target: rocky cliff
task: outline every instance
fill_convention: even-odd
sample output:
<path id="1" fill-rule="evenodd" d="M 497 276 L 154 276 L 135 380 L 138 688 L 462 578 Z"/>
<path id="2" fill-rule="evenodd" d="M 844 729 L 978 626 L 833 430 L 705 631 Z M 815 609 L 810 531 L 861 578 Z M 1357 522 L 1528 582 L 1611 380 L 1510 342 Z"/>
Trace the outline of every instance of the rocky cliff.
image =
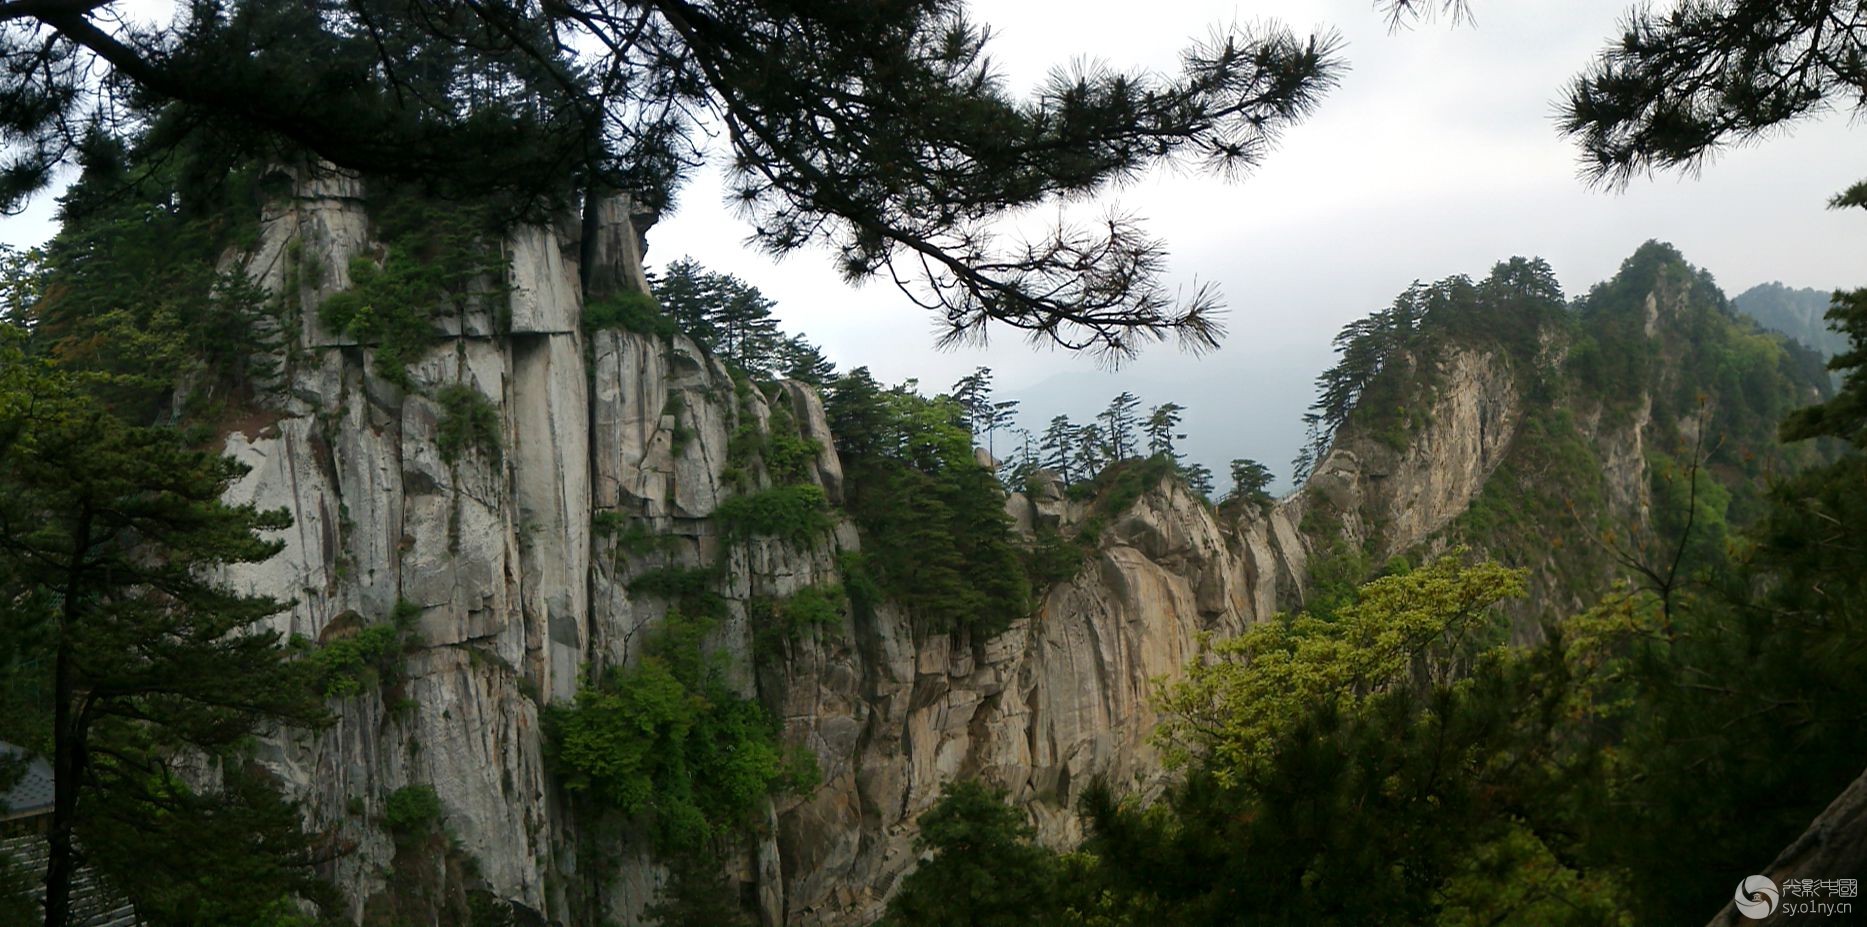
<path id="1" fill-rule="evenodd" d="M 1811 446 L 1783 447 L 1775 428 L 1789 410 L 1826 396 L 1831 385 L 1816 354 L 1739 316 L 1712 281 L 1667 244 L 1649 243 L 1626 261 L 1618 275 L 1567 305 L 1555 291 L 1527 294 L 1513 286 L 1505 263 L 1482 284 L 1458 278 L 1434 286 L 1440 306 L 1403 337 L 1405 347 L 1370 381 L 1301 488 L 1282 505 L 1315 556 L 1350 560 L 1348 574 L 1366 576 L 1397 558 L 1415 561 L 1460 546 L 1529 571 L 1530 596 L 1515 609 L 1520 637 L 1535 636 L 1538 623 L 1584 610 L 1617 583 L 1642 584 L 1639 567 L 1668 562 L 1679 543 L 1722 543 L 1721 532 L 1751 516 L 1770 477 L 1790 472 L 1820 456 Z M 1693 523 L 1679 516 L 1693 505 L 1703 510 Z"/>
<path id="2" fill-rule="evenodd" d="M 1074 796 L 1096 776 L 1144 788 L 1160 774 L 1150 745 L 1152 687 L 1192 656 L 1200 632 L 1230 633 L 1269 613 L 1302 573 L 1303 545 L 1283 507 L 1236 523 L 1170 482 L 1113 519 L 1077 578 L 1046 591 L 1034 613 L 989 640 L 915 635 L 900 611 L 886 604 L 845 632 L 805 637 L 756 674 L 747 603 L 837 579 L 838 555 L 862 544 L 847 518 L 810 544 L 728 537 L 713 516 L 733 490 L 729 446 L 741 426 L 795 428 L 820 447 L 809 476 L 834 503 L 844 479 L 818 395 L 797 382 L 745 390 L 722 364 L 684 338 L 583 328 L 578 241 L 562 228 L 524 227 L 503 241 L 510 312 L 486 304 L 439 315 L 432 345 L 408 362 L 406 386 L 386 380 L 375 364 L 378 349 L 326 331 L 316 307 L 350 285 L 351 258 L 379 251 L 357 182 L 330 176 L 305 180 L 266 214 L 257 248 L 229 259 L 291 309 L 280 383 L 226 438 L 226 451 L 251 468 L 235 497 L 294 514 L 282 554 L 229 576 L 243 588 L 293 599 L 278 629 L 325 645 L 410 612 L 410 644 L 395 678 L 331 702 L 338 721 L 327 731 L 271 744 L 265 762 L 352 848 L 334 871 L 360 920 L 450 922 L 464 894 L 498 900 L 550 922 L 638 924 L 664 875 L 639 839 L 589 834 L 554 782 L 541 740 L 541 706 L 573 695 L 586 668 L 628 664 L 668 605 L 628 587 L 649 570 L 719 563 L 730 617 L 713 635 L 742 693 L 759 697 L 822 769 L 816 789 L 773 804 L 765 826 L 730 866 L 765 924 L 864 923 L 913 861 L 913 822 L 954 776 L 980 776 L 1011 789 L 1053 843 L 1075 838 Z M 384 825 L 387 797 L 411 783 L 434 786 L 450 843 L 427 852 L 397 842 Z M 495 440 L 443 454 L 451 409 L 436 396 L 471 388 L 493 412 Z M 608 276 L 641 286 L 637 238 L 620 207 L 610 211 L 596 255 Z M 1026 527 L 1072 527 L 1085 511 L 1051 486 L 1007 504 Z M 626 538 L 660 537 L 650 551 Z"/>
<path id="3" fill-rule="evenodd" d="M 379 350 L 325 330 L 316 307 L 350 286 L 351 259 L 381 252 L 356 180 L 306 176 L 265 214 L 258 245 L 227 260 L 280 299 L 287 331 L 277 383 L 226 436 L 226 451 L 250 467 L 236 499 L 293 513 L 280 556 L 229 575 L 240 587 L 293 600 L 278 629 L 326 645 L 403 614 L 408 644 L 394 677 L 332 702 L 333 728 L 271 742 L 264 761 L 350 849 L 332 873 L 363 923 L 458 923 L 474 905 L 511 908 L 529 922 L 640 924 L 666 874 L 641 839 L 581 818 L 546 763 L 540 709 L 571 697 L 592 669 L 629 665 L 669 605 L 629 586 L 651 571 L 716 564 L 727 616 L 708 643 L 726 657 L 734 686 L 780 719 L 785 740 L 814 754 L 821 780 L 809 793 L 777 800 L 728 868 L 763 924 L 866 924 L 913 862 L 914 822 L 953 777 L 978 776 L 1007 789 L 1054 845 L 1078 836 L 1074 799 L 1097 777 L 1144 794 L 1160 781 L 1149 694 L 1194 655 L 1200 633 L 1229 634 L 1301 600 L 1311 558 L 1348 548 L 1377 557 L 1451 544 L 1461 517 L 1540 440 L 1525 424 L 1542 420 L 1524 371 L 1483 345 L 1459 345 L 1432 355 L 1433 397 L 1398 444 L 1348 426 L 1298 494 L 1272 506 L 1215 509 L 1170 479 L 1148 488 L 1126 511 L 1108 513 L 1082 571 L 1042 593 L 1034 612 L 990 638 L 916 634 L 901 610 L 885 602 L 861 619 L 784 644 L 780 660 L 756 660 L 749 605 L 839 579 L 839 557 L 863 543 L 849 518 L 806 543 L 726 533 L 715 516 L 723 501 L 772 479 L 733 460 L 734 434 L 791 429 L 817 446 L 807 477 L 835 504 L 845 481 L 819 396 L 798 382 L 750 386 L 686 338 L 584 327 L 583 279 L 641 288 L 639 239 L 624 203 L 609 207 L 588 249 L 572 227 L 522 226 L 499 243 L 507 277 L 499 295 L 437 314 L 433 339 L 395 383 L 378 369 Z M 1598 402 L 1577 413 L 1615 509 L 1645 506 L 1649 407 L 1616 417 Z M 446 839 L 412 847 L 385 827 L 387 799 L 407 785 L 432 785 L 441 800 Z M 1090 511 L 1044 478 L 1005 504 L 1022 532 L 1073 531 Z M 464 404 L 485 411 L 490 437 L 446 451 Z"/>

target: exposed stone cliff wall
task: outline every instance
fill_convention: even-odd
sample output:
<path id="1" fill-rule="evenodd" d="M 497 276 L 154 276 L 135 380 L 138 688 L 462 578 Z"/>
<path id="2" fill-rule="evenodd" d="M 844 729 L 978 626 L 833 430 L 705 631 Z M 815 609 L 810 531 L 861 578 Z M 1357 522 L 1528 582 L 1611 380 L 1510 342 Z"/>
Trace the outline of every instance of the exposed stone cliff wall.
<path id="1" fill-rule="evenodd" d="M 595 246 L 585 250 L 570 227 L 521 227 L 503 242 L 510 310 L 474 302 L 437 320 L 434 344 L 408 365 L 412 389 L 389 383 L 373 369 L 374 349 L 323 330 L 316 307 L 348 284 L 349 258 L 377 249 L 357 182 L 323 177 L 270 209 L 256 250 L 229 260 L 282 298 L 289 344 L 266 410 L 227 436 L 226 450 L 252 468 L 233 495 L 295 516 L 280 556 L 230 574 L 243 587 L 293 600 L 279 630 L 326 643 L 387 619 L 403 601 L 419 609 L 411 650 L 397 679 L 333 703 L 334 727 L 272 744 L 266 760 L 353 848 L 333 873 L 360 917 L 392 906 L 405 920 L 408 855 L 381 826 L 386 796 L 412 783 L 438 790 L 453 848 L 424 861 L 440 891 L 479 890 L 560 924 L 639 923 L 664 876 L 641 840 L 580 820 L 553 781 L 541 739 L 541 706 L 573 696 L 587 668 L 630 664 L 668 604 L 628 588 L 648 570 L 718 565 L 728 614 L 709 643 L 728 658 L 733 686 L 765 703 L 789 741 L 816 755 L 822 782 L 809 794 L 778 799 L 731 868 L 766 924 L 867 924 L 913 863 L 914 822 L 952 778 L 977 776 L 1008 789 L 1052 845 L 1077 839 L 1076 798 L 1097 777 L 1144 795 L 1161 784 L 1150 693 L 1194 655 L 1200 633 L 1230 634 L 1300 602 L 1311 564 L 1346 545 L 1373 560 L 1450 544 L 1450 529 L 1508 461 L 1521 460 L 1526 423 L 1536 418 L 1517 367 L 1485 348 L 1452 346 L 1436 355 L 1433 386 L 1401 441 L 1346 427 L 1304 488 L 1274 506 L 1215 509 L 1169 479 L 1108 519 L 1081 572 L 1042 594 L 1033 613 L 990 639 L 915 636 L 905 615 L 886 604 L 843 629 L 785 642 L 776 658 L 755 659 L 747 604 L 840 580 L 838 558 L 862 542 L 847 518 L 808 544 L 729 539 L 713 516 L 735 487 L 771 485 L 731 459 L 734 433 L 792 426 L 820 447 L 807 475 L 836 504 L 845 481 L 819 396 L 798 382 L 748 388 L 688 339 L 582 328 L 582 280 L 641 287 L 639 239 L 623 203 L 604 209 Z M 1573 410 L 1575 428 L 1599 467 L 1609 509 L 1638 518 L 1646 506 L 1650 402 L 1613 418 L 1588 405 Z M 482 395 L 497 421 L 498 447 L 442 456 L 440 389 L 459 385 Z M 1011 495 L 1006 508 L 1022 531 L 1073 528 L 1090 514 L 1042 479 L 1031 496 Z M 588 273 L 576 263 L 586 251 L 602 264 Z M 1649 300 L 1648 336 L 1662 308 Z"/>
<path id="2" fill-rule="evenodd" d="M 561 923 L 638 922 L 662 875 L 639 843 L 594 850 L 553 783 L 541 746 L 540 705 L 574 694 L 584 666 L 626 664 L 667 605 L 627 589 L 647 569 L 723 562 L 730 617 L 715 634 L 745 694 L 757 694 L 783 723 L 786 739 L 816 753 L 823 781 L 812 793 L 775 804 L 769 826 L 736 864 L 768 924 L 863 923 L 876 914 L 895 881 L 912 866 L 913 822 L 953 776 L 984 776 L 1029 806 L 1044 838 L 1061 844 L 1077 836 L 1073 799 L 1096 776 L 1146 789 L 1160 774 L 1148 737 L 1152 685 L 1189 659 L 1200 631 L 1233 632 L 1268 613 L 1301 572 L 1302 544 L 1282 508 L 1234 525 L 1174 485 L 1149 493 L 1109 528 L 1081 574 L 1044 595 L 1036 613 L 989 640 L 914 637 L 905 618 L 889 607 L 842 633 L 798 641 L 755 673 L 745 603 L 837 579 L 836 555 L 861 543 L 847 520 L 812 545 L 727 541 L 711 516 L 728 495 L 728 443 L 743 421 L 768 427 L 775 402 L 822 448 L 810 474 L 834 503 L 844 479 L 818 396 L 801 384 L 737 391 L 726 368 L 685 339 L 582 329 L 577 243 L 555 228 L 521 228 L 502 244 L 509 262 L 510 326 L 488 308 L 439 319 L 434 347 L 408 365 L 414 388 L 395 387 L 372 369 L 373 350 L 322 330 L 316 307 L 347 284 L 348 260 L 375 247 L 357 183 L 325 177 L 268 213 L 257 251 L 237 259 L 250 275 L 284 298 L 296 336 L 268 414 L 227 436 L 226 450 L 252 468 L 233 495 L 295 516 L 277 558 L 232 572 L 239 585 L 294 600 L 279 629 L 326 642 L 387 619 L 400 600 L 420 608 L 413 647 L 398 680 L 331 703 L 338 722 L 326 732 L 273 744 L 268 763 L 355 847 L 334 873 L 362 916 L 398 893 L 395 843 L 381 825 L 385 797 L 406 784 L 431 784 L 441 797 L 454 860 L 477 861 L 474 886 Z M 431 397 L 452 384 L 473 388 L 497 410 L 499 447 L 444 461 L 436 445 L 443 411 Z M 626 211 L 612 209 L 604 231 L 604 276 L 640 282 Z M 668 539 L 648 552 L 624 550 L 591 528 L 600 513 Z M 1081 517 L 1060 497 L 1008 500 L 1026 523 Z"/>

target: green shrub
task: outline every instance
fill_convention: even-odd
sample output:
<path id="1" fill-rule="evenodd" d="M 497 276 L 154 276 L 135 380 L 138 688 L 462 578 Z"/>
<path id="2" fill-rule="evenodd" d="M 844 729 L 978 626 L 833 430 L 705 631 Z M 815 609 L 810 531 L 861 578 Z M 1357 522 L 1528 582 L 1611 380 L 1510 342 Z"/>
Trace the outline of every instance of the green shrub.
<path id="1" fill-rule="evenodd" d="M 844 612 L 850 602 L 840 585 L 808 586 L 785 599 L 756 599 L 747 605 L 753 632 L 754 655 L 762 659 L 777 654 L 785 643 L 794 642 L 815 631 L 831 632 L 842 628 Z"/>
<path id="2" fill-rule="evenodd" d="M 848 600 L 839 585 L 806 587 L 784 601 L 780 611 L 785 628 L 794 634 L 813 629 L 829 629 L 841 627 L 842 611 Z"/>
<path id="3" fill-rule="evenodd" d="M 598 537 L 609 541 L 614 551 L 622 554 L 639 555 L 668 550 L 677 545 L 680 539 L 676 535 L 656 533 L 648 523 L 620 512 L 612 511 L 596 511 L 592 517 L 592 531 Z"/>
<path id="4" fill-rule="evenodd" d="M 872 623 L 875 618 L 875 609 L 886 597 L 886 593 L 875 580 L 868 566 L 866 557 L 860 551 L 844 551 L 837 556 L 838 570 L 843 579 L 842 587 L 850 604 L 851 615 L 860 622 Z"/>
<path id="5" fill-rule="evenodd" d="M 726 612 L 726 600 L 714 588 L 721 579 L 717 569 L 701 567 L 666 567 L 647 572 L 629 582 L 628 588 L 631 593 L 657 597 L 670 601 L 687 614 L 696 618 L 722 618 Z"/>
<path id="6" fill-rule="evenodd" d="M 402 599 L 396 605 L 388 623 L 371 625 L 351 636 L 337 639 L 309 650 L 304 659 L 310 664 L 314 688 L 328 698 L 348 698 L 379 685 L 392 685 L 400 680 L 402 659 L 414 644 L 413 626 L 421 607 Z M 313 647 L 308 641 L 298 637 L 297 642 L 303 647 Z"/>
<path id="7" fill-rule="evenodd" d="M 572 703 L 546 708 L 547 754 L 567 790 L 625 814 L 650 816 L 658 847 L 664 850 L 695 849 L 713 838 L 752 826 L 767 794 L 807 789 L 816 779 L 814 760 L 780 747 L 776 722 L 754 701 L 737 696 L 725 685 L 718 661 L 707 657 L 700 644 L 714 623 L 673 613 L 647 640 L 642 661 L 629 670 L 612 670 L 580 690 Z"/>
<path id="8" fill-rule="evenodd" d="M 329 297 L 319 310 L 325 326 L 374 347 L 376 373 L 407 390 L 414 386 L 406 368 L 435 341 L 434 311 L 449 306 L 460 312 L 476 300 L 495 299 L 503 293 L 504 265 L 497 248 L 490 245 L 495 229 L 484 205 L 443 205 L 428 197 L 394 193 L 371 208 L 372 215 L 383 218 L 377 231 L 385 243 L 381 265 L 359 254 L 348 263 L 352 287 Z"/>
<path id="9" fill-rule="evenodd" d="M 1026 571 L 1034 588 L 1042 590 L 1072 580 L 1080 573 L 1087 560 L 1089 551 L 1081 541 L 1066 537 L 1052 528 L 1040 528 L 1031 547 L 1025 555 Z"/>
<path id="10" fill-rule="evenodd" d="M 773 400 L 768 432 L 759 451 L 773 481 L 782 484 L 805 482 L 810 478 L 811 469 L 822 450 L 821 443 L 802 435 L 787 403 Z"/>
<path id="11" fill-rule="evenodd" d="M 715 513 L 729 537 L 742 540 L 757 536 L 773 537 L 795 544 L 806 544 L 830 529 L 833 525 L 823 488 L 812 483 L 776 487 L 747 495 L 736 496 L 721 502 Z"/>
<path id="12" fill-rule="evenodd" d="M 444 809 L 433 786 L 422 784 L 413 784 L 396 789 L 387 798 L 384 809 L 384 822 L 389 832 L 400 841 L 427 835 L 440 823 Z"/>
<path id="13" fill-rule="evenodd" d="M 663 313 L 655 299 L 649 294 L 636 291 L 624 291 L 587 301 L 584 307 L 582 321 L 584 329 L 592 332 L 605 329 L 615 329 L 657 336 L 663 339 L 671 339 L 679 333 L 675 321 Z"/>
<path id="14" fill-rule="evenodd" d="M 473 388 L 462 384 L 454 384 L 441 389 L 435 397 L 442 410 L 437 426 L 437 446 L 443 461 L 451 465 L 467 450 L 476 450 L 490 461 L 496 462 L 501 458 L 500 423 L 498 412 L 489 399 Z"/>
<path id="15" fill-rule="evenodd" d="M 1156 455 L 1148 458 L 1124 460 L 1106 467 L 1091 481 L 1070 487 L 1071 497 L 1094 499 L 1096 511 L 1112 517 L 1125 513 L 1147 492 L 1158 486 L 1163 480 L 1177 472 L 1174 460 L 1164 455 Z"/>

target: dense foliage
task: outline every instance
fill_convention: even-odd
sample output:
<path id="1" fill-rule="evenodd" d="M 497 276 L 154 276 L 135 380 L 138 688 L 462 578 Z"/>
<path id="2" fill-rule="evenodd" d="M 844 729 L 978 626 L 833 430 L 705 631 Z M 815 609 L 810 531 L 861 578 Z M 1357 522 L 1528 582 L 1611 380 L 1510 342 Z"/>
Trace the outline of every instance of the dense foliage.
<path id="1" fill-rule="evenodd" d="M 490 399 L 473 387 L 461 382 L 440 388 L 435 395 L 435 400 L 440 407 L 440 415 L 436 427 L 436 446 L 443 462 L 452 465 L 467 451 L 473 451 L 489 462 L 499 462 L 501 446 L 499 414 Z"/>
<path id="2" fill-rule="evenodd" d="M 294 637 L 293 646 L 303 652 L 302 661 L 311 674 L 313 687 L 326 698 L 350 698 L 379 685 L 392 688 L 402 679 L 402 659 L 419 643 L 413 627 L 421 608 L 403 599 L 397 603 L 388 620 L 354 629 L 354 633 L 337 637 L 319 646 L 301 637 Z"/>
<path id="3" fill-rule="evenodd" d="M 907 609 L 922 632 L 941 633 L 966 629 L 981 637 L 996 633 L 1029 611 L 1030 586 L 996 477 L 974 458 L 971 433 L 962 425 L 958 408 L 948 400 L 924 398 L 907 386 L 884 389 L 861 367 L 837 380 L 826 396 L 826 412 L 847 474 L 846 507 L 863 531 L 863 562 L 868 575 L 886 594 Z"/>
<path id="4" fill-rule="evenodd" d="M 1004 795 L 968 780 L 946 784 L 939 803 L 920 817 L 916 851 L 933 854 L 903 884 L 890 900 L 885 927 L 1012 927 L 1048 923 L 1046 915 L 1056 897 L 1061 870 L 1048 851 L 1036 846 L 1021 813 L 1005 805 Z"/>
<path id="5" fill-rule="evenodd" d="M 690 851 L 746 827 L 769 794 L 813 785 L 815 773 L 807 754 L 788 754 L 778 743 L 776 724 L 756 702 L 737 695 L 726 684 L 723 665 L 701 646 L 714 620 L 684 615 L 674 610 L 651 632 L 638 665 L 612 669 L 584 686 L 570 705 L 555 704 L 546 710 L 549 754 L 565 788 L 606 808 L 650 821 L 659 846 L 669 851 Z"/>
<path id="6" fill-rule="evenodd" d="M 1621 590 L 1580 614 L 1555 616 L 1530 643 L 1509 646 L 1505 599 L 1523 590 L 1522 572 L 1443 559 L 1413 571 L 1400 564 L 1327 609 L 1272 622 L 1211 646 L 1163 696 L 1163 740 L 1185 775 L 1162 799 L 1144 806 L 1097 786 L 1082 804 L 1091 835 L 1072 857 L 1033 853 L 1016 884 L 1057 886 L 1056 873 L 1070 866 L 1069 888 L 1018 901 L 1035 923 L 1645 924 L 1699 922 L 1730 894 L 1730 873 L 1754 872 L 1789 844 L 1867 762 L 1856 732 L 1867 679 L 1866 565 L 1857 542 L 1863 471 L 1863 352 L 1854 349 L 1835 359 L 1845 387 L 1835 399 L 1789 416 L 1785 438 L 1846 440 L 1847 451 L 1768 488 L 1747 528 L 1726 517 L 1759 476 L 1711 478 L 1726 462 L 1702 443 L 1692 458 L 1655 453 L 1651 537 L 1682 579 Z M 1698 326 L 1696 344 L 1680 358 L 1701 373 L 1731 370 L 1726 387 L 1743 388 L 1749 363 L 1779 377 L 1720 412 L 1650 379 L 1655 421 L 1693 417 L 1705 432 L 1780 408 L 1797 359 L 1750 349 L 1753 330 L 1723 315 L 1699 315 L 1682 301 L 1672 322 Z M 1535 467 L 1551 495 L 1590 490 L 1572 420 L 1549 414 L 1522 426 L 1548 453 Z M 1662 303 L 1700 277 L 1653 247 L 1629 263 Z M 1547 527 L 1555 500 L 1524 513 L 1480 502 L 1466 526 L 1497 538 L 1502 514 Z M 1858 347 L 1867 336 L 1867 297 L 1844 294 L 1832 316 Z M 1582 310 L 1606 320 L 1645 308 L 1613 302 L 1611 285 Z M 917 922 L 940 923 L 965 906 L 935 901 Z"/>
<path id="7" fill-rule="evenodd" d="M 380 258 L 364 255 L 352 258 L 347 269 L 351 286 L 329 297 L 318 310 L 322 323 L 371 347 L 375 372 L 406 389 L 415 388 L 407 367 L 422 357 L 437 335 L 437 316 L 450 312 L 464 328 L 465 315 L 476 308 L 488 312 L 493 297 L 503 292 L 505 268 L 490 237 L 497 228 L 487 208 L 435 203 L 399 189 L 376 197 L 372 214 L 382 217 L 375 232 L 384 245 Z"/>
<path id="8" fill-rule="evenodd" d="M 246 766 L 250 735 L 274 724 L 316 725 L 325 718 L 302 665 L 288 661 L 277 633 L 258 626 L 284 603 L 227 589 L 213 578 L 217 566 L 264 560 L 280 546 L 257 533 L 286 527 L 289 517 L 221 501 L 242 470 L 234 461 L 195 448 L 200 436 L 184 428 L 138 425 L 110 405 L 107 396 L 136 396 L 135 383 L 103 370 L 73 373 L 37 352 L 44 347 L 10 324 L 0 329 L 0 577 L 6 582 L 5 623 L 27 648 L 0 668 L 0 684 L 26 712 L 0 716 L 0 736 L 48 754 L 59 786 L 51 820 L 47 919 L 64 922 L 78 839 L 153 924 L 263 921 L 284 898 L 324 896 L 308 870 L 316 855 L 295 806 L 281 798 L 263 774 Z M 192 756 L 209 775 L 183 775 L 183 756 Z"/>

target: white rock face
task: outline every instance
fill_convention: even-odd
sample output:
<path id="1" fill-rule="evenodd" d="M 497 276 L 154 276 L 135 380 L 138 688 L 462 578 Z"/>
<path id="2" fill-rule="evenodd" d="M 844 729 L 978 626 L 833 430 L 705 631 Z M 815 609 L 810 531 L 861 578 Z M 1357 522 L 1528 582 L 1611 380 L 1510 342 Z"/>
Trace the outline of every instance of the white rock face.
<path id="1" fill-rule="evenodd" d="M 840 579 L 837 556 L 861 545 L 847 519 L 807 546 L 724 538 L 712 515 L 739 488 L 771 485 L 758 463 L 732 459 L 735 432 L 790 427 L 819 447 L 806 472 L 836 504 L 848 488 L 820 396 L 803 383 L 748 388 L 691 340 L 582 328 L 583 290 L 641 286 L 640 241 L 624 202 L 604 205 L 587 246 L 574 222 L 516 230 L 502 244 L 510 303 L 437 320 L 432 348 L 408 364 L 412 389 L 386 382 L 374 368 L 375 348 L 323 330 L 317 307 L 348 284 L 352 258 L 379 258 L 358 181 L 329 174 L 299 179 L 297 196 L 268 209 L 257 247 L 227 260 L 282 298 L 289 341 L 266 405 L 226 438 L 226 451 L 252 468 L 229 495 L 295 516 L 276 558 L 227 571 L 230 583 L 294 602 L 275 622 L 280 631 L 328 643 L 414 606 L 412 649 L 396 677 L 331 703 L 337 722 L 326 731 L 276 739 L 264 757 L 319 821 L 355 847 L 332 870 L 359 918 L 389 897 L 397 849 L 382 825 L 387 796 L 408 784 L 435 787 L 459 855 L 477 861 L 476 887 L 562 925 L 639 924 L 666 876 L 643 840 L 577 819 L 546 764 L 540 707 L 573 696 L 586 672 L 638 660 L 644 633 L 667 615 L 667 602 L 628 590 L 648 570 L 719 564 L 728 616 L 709 643 L 729 661 L 729 682 L 779 719 L 786 740 L 816 755 L 822 783 L 808 794 L 774 800 L 761 831 L 725 863 L 767 926 L 869 924 L 914 863 L 915 822 L 952 779 L 975 776 L 1008 789 L 1049 844 L 1066 846 L 1081 836 L 1074 802 L 1096 777 L 1146 797 L 1162 786 L 1151 694 L 1194 656 L 1200 633 L 1231 634 L 1299 600 L 1315 534 L 1336 534 L 1381 556 L 1432 545 L 1485 486 L 1527 415 L 1507 363 L 1480 351 L 1449 351 L 1423 421 L 1398 448 L 1366 435 L 1345 435 L 1298 494 L 1271 506 L 1215 509 L 1171 481 L 1150 489 L 1126 512 L 1108 514 L 1097 545 L 1075 577 L 1044 592 L 1033 614 L 988 640 L 956 635 L 916 640 L 905 615 L 884 603 L 869 620 L 780 645 L 776 656 L 756 661 L 746 605 Z M 1622 425 L 1578 421 L 1599 453 L 1617 511 L 1644 507 L 1647 412 Z M 1091 512 L 1042 471 L 1005 509 L 1026 536 L 1075 529 Z M 498 442 L 443 460 L 441 388 L 473 389 L 495 414 Z M 447 923 L 439 908 L 416 921 Z"/>
<path id="2" fill-rule="evenodd" d="M 1455 350 L 1440 365 L 1441 380 L 1424 427 L 1408 433 L 1404 448 L 1395 448 L 1375 438 L 1358 434 L 1345 436 L 1315 465 L 1311 478 L 1299 494 L 1301 505 L 1320 505 L 1341 518 L 1344 537 L 1358 544 L 1374 539 L 1381 559 L 1426 541 L 1467 508 L 1508 451 L 1523 414 L 1507 360 L 1491 352 Z"/>
<path id="3" fill-rule="evenodd" d="M 412 390 L 385 382 L 372 367 L 374 349 L 322 331 L 317 306 L 348 283 L 349 260 L 378 253 L 356 180 L 332 176 L 300 180 L 298 197 L 272 207 L 255 252 L 230 258 L 294 310 L 296 339 L 266 413 L 226 438 L 226 451 L 252 467 L 231 498 L 293 513 L 281 555 L 227 572 L 237 586 L 294 600 L 278 630 L 326 642 L 388 619 L 401 601 L 418 607 L 413 648 L 397 678 L 332 703 L 332 728 L 271 743 L 265 758 L 317 818 L 356 846 L 333 870 L 358 916 L 386 894 L 395 847 L 381 824 L 386 797 L 411 783 L 435 787 L 459 850 L 478 862 L 480 887 L 562 924 L 639 923 L 664 875 L 640 840 L 601 848 L 566 806 L 544 761 L 540 706 L 573 695 L 585 669 L 636 660 L 642 633 L 665 615 L 667 603 L 628 592 L 629 581 L 654 568 L 722 563 L 730 615 L 712 643 L 731 659 L 733 684 L 774 711 L 788 740 L 816 754 L 823 783 L 811 793 L 774 802 L 766 830 L 729 863 L 768 924 L 866 924 L 913 864 L 914 821 L 955 777 L 977 776 L 1010 789 L 1051 843 L 1078 838 L 1073 802 L 1095 776 L 1146 791 L 1161 782 L 1149 695 L 1192 656 L 1199 632 L 1233 633 L 1291 596 L 1306 555 L 1289 507 L 1232 521 L 1173 485 L 1155 489 L 1103 531 L 1103 542 L 1074 580 L 1047 591 L 1035 613 L 991 640 L 939 637 L 916 642 L 903 615 L 884 605 L 872 621 L 793 644 L 755 670 L 745 603 L 839 580 L 836 555 L 861 543 L 848 521 L 804 550 L 769 540 L 729 544 L 710 517 L 733 490 L 729 444 L 742 425 L 771 429 L 775 408 L 820 449 L 808 470 L 833 502 L 843 498 L 844 476 L 819 396 L 804 384 L 783 382 L 772 395 L 736 387 L 725 367 L 686 339 L 581 329 L 580 253 L 607 262 L 591 279 L 640 284 L 639 242 L 622 203 L 604 209 L 596 248 L 584 249 L 563 228 L 521 228 L 508 238 L 510 310 L 438 322 L 433 348 L 409 364 Z M 436 445 L 444 411 L 433 398 L 448 385 L 472 388 L 497 412 L 498 448 L 468 448 L 450 463 Z M 1073 525 L 1087 514 L 1053 487 L 1006 503 L 1027 531 Z M 628 525 L 664 538 L 647 550 L 618 539 Z"/>

